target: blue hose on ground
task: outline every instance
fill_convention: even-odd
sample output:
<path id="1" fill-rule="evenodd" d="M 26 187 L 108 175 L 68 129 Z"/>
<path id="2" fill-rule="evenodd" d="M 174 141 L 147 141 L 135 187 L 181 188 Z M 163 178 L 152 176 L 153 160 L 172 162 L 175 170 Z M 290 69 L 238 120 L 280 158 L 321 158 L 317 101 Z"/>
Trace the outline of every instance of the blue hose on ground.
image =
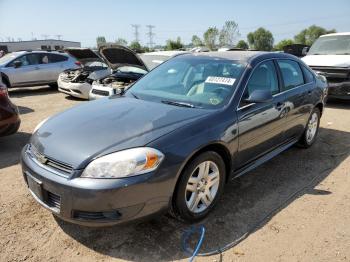
<path id="1" fill-rule="evenodd" d="M 193 226 L 184 232 L 182 236 L 182 246 L 184 251 L 190 254 L 191 254 L 191 257 L 189 259 L 190 262 L 192 262 L 197 255 L 203 242 L 205 233 L 205 227 L 202 225 L 201 225 L 197 227 L 195 226 Z M 200 232 L 200 236 L 198 241 L 194 250 L 192 250 L 189 248 L 187 243 L 191 235 L 198 232 L 199 234 Z"/>

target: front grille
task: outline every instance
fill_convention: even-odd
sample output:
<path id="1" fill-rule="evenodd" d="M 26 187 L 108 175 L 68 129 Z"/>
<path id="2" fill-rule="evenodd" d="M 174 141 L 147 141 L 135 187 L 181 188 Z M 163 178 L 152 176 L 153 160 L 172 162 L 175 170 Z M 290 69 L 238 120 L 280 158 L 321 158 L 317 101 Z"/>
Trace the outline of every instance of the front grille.
<path id="1" fill-rule="evenodd" d="M 43 165 L 53 169 L 64 173 L 67 175 L 67 174 L 71 174 L 73 171 L 73 167 L 69 165 L 58 161 L 51 158 L 47 157 L 39 152 L 36 148 L 35 146 L 31 145 L 29 147 L 29 152 L 31 153 L 32 157 L 36 159 L 37 161 Z"/>
<path id="2" fill-rule="evenodd" d="M 47 199 L 46 204 L 50 207 L 60 209 L 60 206 L 61 200 L 60 196 L 57 195 L 51 192 L 47 191 Z"/>
<path id="3" fill-rule="evenodd" d="M 328 80 L 341 81 L 348 79 L 349 79 L 350 74 L 350 70 L 348 68 L 330 67 L 314 66 L 310 66 L 314 71 L 318 72 L 322 72 Z"/>
<path id="4" fill-rule="evenodd" d="M 101 220 L 105 221 L 110 220 L 116 220 L 120 218 L 121 216 L 121 214 L 117 211 L 100 212 L 96 212 L 78 211 L 74 211 L 73 216 L 73 218 L 83 220 Z"/>
<path id="5" fill-rule="evenodd" d="M 96 89 L 94 89 L 93 88 L 92 93 L 95 94 L 103 96 L 109 96 L 109 92 L 107 91 L 100 90 Z"/>

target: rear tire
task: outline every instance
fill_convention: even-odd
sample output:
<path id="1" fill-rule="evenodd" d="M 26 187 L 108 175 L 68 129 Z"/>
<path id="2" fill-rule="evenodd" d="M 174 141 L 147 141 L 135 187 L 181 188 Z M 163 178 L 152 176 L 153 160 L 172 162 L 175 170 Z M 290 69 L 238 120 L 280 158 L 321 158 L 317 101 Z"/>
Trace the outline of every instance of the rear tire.
<path id="1" fill-rule="evenodd" d="M 308 121 L 304 132 L 298 143 L 299 146 L 304 148 L 308 148 L 312 146 L 315 141 L 318 134 L 320 121 L 320 111 L 318 108 L 314 108 L 310 116 Z"/>
<path id="2" fill-rule="evenodd" d="M 212 151 L 208 151 L 199 155 L 188 164 L 183 171 L 173 197 L 173 204 L 171 214 L 176 218 L 182 221 L 192 223 L 200 220 L 207 216 L 209 212 L 213 209 L 223 191 L 226 174 L 225 164 L 220 155 Z"/>

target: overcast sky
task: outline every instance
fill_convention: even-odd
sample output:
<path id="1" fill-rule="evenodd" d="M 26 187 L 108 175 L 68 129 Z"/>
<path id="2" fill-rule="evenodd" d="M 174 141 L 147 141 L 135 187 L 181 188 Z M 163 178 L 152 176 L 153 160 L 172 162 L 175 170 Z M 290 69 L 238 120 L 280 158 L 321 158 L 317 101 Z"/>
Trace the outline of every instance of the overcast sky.
<path id="1" fill-rule="evenodd" d="M 340 32 L 350 31 L 350 0 L 334 0 L 330 1 L 322 0 L 315 1 L 295 0 L 289 1 L 277 0 L 264 1 L 252 0 L 247 1 L 219 0 L 212 1 L 203 0 L 199 1 L 182 0 L 172 1 L 160 0 L 134 1 L 126 0 L 122 1 L 118 0 L 54 0 L 0 0 L 0 41 L 7 41 L 8 37 L 25 40 L 29 40 L 33 37 L 42 40 L 46 34 L 50 38 L 55 38 L 60 34 L 64 40 L 80 41 L 83 46 L 94 46 L 98 35 L 106 36 L 107 41 L 113 41 L 119 37 L 125 38 L 129 42 L 134 39 L 132 24 L 140 24 L 140 38 L 143 45 L 148 42 L 146 25 L 150 24 L 155 26 L 154 30 L 155 34 L 154 41 L 158 44 L 164 44 L 166 40 L 170 38 L 175 39 L 178 35 L 186 43 L 190 42 L 192 35 L 196 34 L 202 36 L 204 31 L 210 26 L 221 28 L 226 20 L 235 20 L 239 25 L 242 40 L 246 38 L 246 34 L 262 26 L 273 32 L 276 43 L 282 39 L 291 38 L 302 29 L 315 23 L 328 29 L 335 29 Z"/>

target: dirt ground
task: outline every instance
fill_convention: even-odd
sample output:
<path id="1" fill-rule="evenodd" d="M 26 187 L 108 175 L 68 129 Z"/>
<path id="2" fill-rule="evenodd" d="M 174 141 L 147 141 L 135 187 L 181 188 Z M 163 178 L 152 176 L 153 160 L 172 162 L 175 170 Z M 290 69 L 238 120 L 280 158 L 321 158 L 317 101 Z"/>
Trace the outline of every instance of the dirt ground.
<path id="1" fill-rule="evenodd" d="M 202 224 L 207 228 L 201 253 L 221 248 L 243 237 L 242 241 L 222 254 L 205 257 L 197 257 L 197 261 L 350 261 L 350 103 L 336 101 L 328 104 L 323 116 L 319 136 L 315 145 L 309 149 L 292 148 L 239 180 L 228 184 L 217 208 Z M 0 261 L 110 261 L 115 260 L 138 261 L 162 261 L 187 260 L 189 256 L 181 250 L 181 234 L 189 227 L 165 215 L 149 222 L 99 229 L 80 227 L 57 220 L 46 210 L 37 204 L 30 195 L 23 180 L 19 163 L 20 150 L 27 142 L 35 126 L 45 118 L 82 102 L 59 93 L 47 87 L 20 89 L 10 91 L 11 98 L 20 108 L 22 124 L 18 133 L 12 136 L 0 138 Z"/>

